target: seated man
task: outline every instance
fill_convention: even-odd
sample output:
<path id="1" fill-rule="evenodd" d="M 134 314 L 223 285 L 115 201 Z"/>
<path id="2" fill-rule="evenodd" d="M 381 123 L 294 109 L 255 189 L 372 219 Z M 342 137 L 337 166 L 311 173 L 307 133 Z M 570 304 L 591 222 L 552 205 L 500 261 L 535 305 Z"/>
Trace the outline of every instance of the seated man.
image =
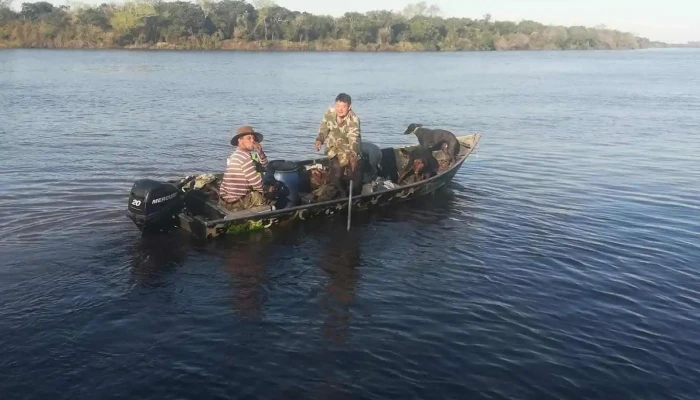
<path id="1" fill-rule="evenodd" d="M 236 135 L 231 139 L 231 144 L 237 147 L 227 161 L 228 165 L 223 177 L 219 192 L 219 205 L 231 211 L 238 211 L 271 204 L 272 200 L 266 198 L 261 174 L 257 169 L 251 154 L 251 150 L 256 150 L 258 157 L 257 162 L 263 167 L 267 167 L 268 161 L 260 143 L 263 139 L 263 135 L 255 131 L 249 126 L 242 126 L 236 131 Z"/>

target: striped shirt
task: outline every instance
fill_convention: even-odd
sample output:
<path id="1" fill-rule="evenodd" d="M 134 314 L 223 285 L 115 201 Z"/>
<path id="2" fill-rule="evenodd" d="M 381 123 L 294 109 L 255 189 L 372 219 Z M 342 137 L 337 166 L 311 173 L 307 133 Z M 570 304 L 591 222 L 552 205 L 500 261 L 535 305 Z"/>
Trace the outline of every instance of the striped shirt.
<path id="1" fill-rule="evenodd" d="M 251 157 L 250 153 L 244 150 L 237 148 L 227 160 L 228 165 L 224 174 L 219 191 L 220 198 L 224 199 L 228 203 L 233 202 L 246 195 L 252 190 L 262 192 L 263 190 L 261 174 L 256 169 Z M 258 152 L 260 162 L 265 168 L 268 162 L 267 158 L 263 151 Z"/>

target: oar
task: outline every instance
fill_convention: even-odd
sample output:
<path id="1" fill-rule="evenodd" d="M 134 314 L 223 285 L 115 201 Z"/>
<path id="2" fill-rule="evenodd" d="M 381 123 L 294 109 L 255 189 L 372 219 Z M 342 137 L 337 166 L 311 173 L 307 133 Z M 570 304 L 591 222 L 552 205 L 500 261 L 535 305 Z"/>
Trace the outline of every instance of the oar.
<path id="1" fill-rule="evenodd" d="M 348 210 L 347 230 L 348 231 L 350 230 L 351 220 L 352 199 L 352 189 L 353 185 L 352 184 L 352 180 L 350 180 L 349 185 L 349 191 Z"/>

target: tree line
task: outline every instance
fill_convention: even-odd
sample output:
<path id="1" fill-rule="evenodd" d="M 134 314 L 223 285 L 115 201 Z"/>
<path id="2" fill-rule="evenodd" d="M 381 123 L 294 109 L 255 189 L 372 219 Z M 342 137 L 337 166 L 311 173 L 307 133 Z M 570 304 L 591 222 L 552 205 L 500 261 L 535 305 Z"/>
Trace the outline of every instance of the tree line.
<path id="1" fill-rule="evenodd" d="M 567 27 L 546 25 L 533 21 L 494 21 L 488 14 L 479 19 L 463 18 L 444 18 L 438 6 L 421 2 L 409 5 L 400 11 L 377 10 L 364 13 L 347 12 L 339 18 L 290 10 L 269 0 L 258 0 L 254 5 L 242 0 L 199 0 L 195 2 L 150 0 L 92 6 L 55 6 L 48 2 L 22 3 L 20 11 L 11 10 L 8 0 L 0 0 L 0 47 L 21 48 L 129 48 L 321 50 L 402 51 L 521 50 L 620 49 L 633 49 L 667 46 L 632 34 L 602 27 L 591 28 L 580 26 Z"/>

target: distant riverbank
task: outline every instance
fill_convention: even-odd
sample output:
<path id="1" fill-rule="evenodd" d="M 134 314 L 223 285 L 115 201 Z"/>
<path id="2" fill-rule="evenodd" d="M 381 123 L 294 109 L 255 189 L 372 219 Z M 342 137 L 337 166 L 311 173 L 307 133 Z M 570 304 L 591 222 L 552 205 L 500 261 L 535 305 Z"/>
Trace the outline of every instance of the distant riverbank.
<path id="1" fill-rule="evenodd" d="M 385 52 L 529 50 L 587 50 L 592 49 L 623 50 L 671 46 L 605 27 L 561 26 L 544 25 L 534 21 L 493 21 L 488 14 L 479 19 L 461 18 L 442 18 L 438 7 L 423 2 L 407 6 L 403 12 L 381 10 L 364 13 L 349 12 L 338 18 L 290 10 L 270 2 L 257 8 L 243 1 L 202 2 L 198 3 L 179 2 L 104 4 L 95 7 L 81 6 L 75 7 L 55 6 L 47 2 L 23 3 L 20 11 L 13 11 L 0 0 L 0 48 L 155 49 L 169 49 L 279 51 L 376 51 Z"/>

